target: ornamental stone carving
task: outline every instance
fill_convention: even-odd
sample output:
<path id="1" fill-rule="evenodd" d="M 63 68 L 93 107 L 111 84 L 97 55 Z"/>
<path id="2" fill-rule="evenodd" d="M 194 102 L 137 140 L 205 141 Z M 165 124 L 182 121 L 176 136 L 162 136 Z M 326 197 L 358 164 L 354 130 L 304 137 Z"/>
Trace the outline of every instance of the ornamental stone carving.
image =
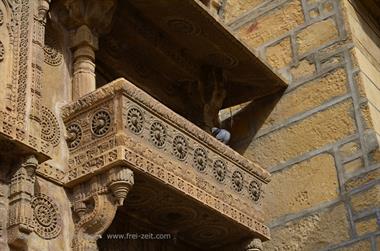
<path id="1" fill-rule="evenodd" d="M 48 196 L 42 193 L 35 195 L 32 201 L 31 205 L 33 209 L 34 223 L 34 230 L 41 238 L 46 239 L 51 239 L 55 238 L 60 234 L 62 226 L 62 222 L 58 207 L 52 199 Z"/>
<path id="2" fill-rule="evenodd" d="M 54 146 L 58 145 L 58 144 L 60 140 L 60 129 L 58 121 L 54 114 L 46 107 L 42 106 L 41 123 L 41 136 L 44 140 L 48 141 Z"/>
<path id="3" fill-rule="evenodd" d="M 149 176 L 186 195 L 203 205 L 207 204 L 211 208 L 219 211 L 227 217 L 265 237 L 269 237 L 269 229 L 262 224 L 262 215 L 257 203 L 252 199 L 249 189 L 249 182 L 254 180 L 258 184 L 267 183 L 269 179 L 269 174 L 255 164 L 250 162 L 210 135 L 176 114 L 124 79 L 118 79 L 77 100 L 62 109 L 62 114 L 68 133 L 81 127 L 82 139 L 70 150 L 69 169 L 66 177 L 65 186 L 73 187 L 104 172 L 113 166 L 123 164 L 130 166 L 139 171 L 142 176 Z M 96 116 L 104 121 L 95 123 L 93 119 L 97 111 L 107 111 L 111 120 L 108 132 L 100 137 L 93 138 L 94 128 L 101 128 L 108 123 L 104 115 Z M 216 187 L 224 188 L 222 194 Z M 96 203 L 93 197 L 90 204 Z"/>
<path id="4" fill-rule="evenodd" d="M 234 171 L 232 175 L 232 184 L 235 190 L 239 192 L 242 191 L 244 183 L 243 182 L 243 176 L 241 172 L 239 171 Z"/>
<path id="5" fill-rule="evenodd" d="M 73 188 L 73 197 L 72 201 L 75 220 L 75 229 L 74 238 L 72 242 L 72 247 L 74 251 L 94 250 L 98 250 L 96 242 L 113 221 L 117 208 L 118 207 L 123 205 L 124 200 L 134 183 L 134 179 L 133 172 L 129 169 L 123 166 L 119 166 L 111 169 L 104 173 L 98 175 L 89 180 L 78 185 Z"/>
<path id="6" fill-rule="evenodd" d="M 164 125 L 160 122 L 157 121 L 153 122 L 150 128 L 150 137 L 152 142 L 155 146 L 159 148 L 163 147 L 166 141 L 167 134 L 166 133 L 166 129 Z"/>
<path id="7" fill-rule="evenodd" d="M 188 150 L 188 144 L 186 139 L 181 135 L 178 135 L 174 137 L 172 145 L 174 154 L 179 160 L 183 160 L 186 158 Z"/>
<path id="8" fill-rule="evenodd" d="M 2 26 L 4 22 L 4 15 L 2 10 L 0 8 L 0 26 Z"/>
<path id="9" fill-rule="evenodd" d="M 133 107 L 129 109 L 127 115 L 127 123 L 128 127 L 133 133 L 138 134 L 142 132 L 143 128 L 144 118 L 142 113 L 140 109 Z"/>
<path id="10" fill-rule="evenodd" d="M 213 173 L 215 178 L 220 182 L 224 181 L 226 174 L 227 170 L 226 166 L 224 162 L 220 160 L 215 160 L 213 166 Z"/>
<path id="11" fill-rule="evenodd" d="M 249 193 L 253 201 L 257 202 L 260 198 L 261 194 L 261 185 L 256 181 L 251 181 L 250 185 L 249 186 Z"/>
<path id="12" fill-rule="evenodd" d="M 91 122 L 91 129 L 94 135 L 99 136 L 103 136 L 109 131 L 111 123 L 111 118 L 110 114 L 106 111 L 104 110 L 100 110 L 94 114 L 92 119 Z"/>
<path id="13" fill-rule="evenodd" d="M 4 60 L 5 54 L 5 49 L 3 44 L 0 40 L 0 62 Z"/>
<path id="14" fill-rule="evenodd" d="M 206 169 L 207 165 L 207 155 L 206 151 L 202 148 L 196 148 L 194 151 L 194 164 L 196 168 L 200 171 L 204 171 Z"/>
<path id="15" fill-rule="evenodd" d="M 82 137 L 82 130 L 79 124 L 75 123 L 73 123 L 68 126 L 67 127 L 67 134 L 68 134 L 67 138 L 67 142 L 69 149 L 74 149 L 80 144 Z"/>

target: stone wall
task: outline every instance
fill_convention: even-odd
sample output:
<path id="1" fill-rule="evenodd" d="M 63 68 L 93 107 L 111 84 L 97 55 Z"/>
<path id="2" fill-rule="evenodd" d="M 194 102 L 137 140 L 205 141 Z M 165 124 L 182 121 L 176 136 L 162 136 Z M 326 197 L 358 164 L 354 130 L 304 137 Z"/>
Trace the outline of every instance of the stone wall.
<path id="1" fill-rule="evenodd" d="M 225 0 L 219 13 L 224 22 L 253 50 L 290 82 L 290 86 L 286 92 L 254 138 L 248 137 L 233 146 L 245 155 L 265 167 L 274 175 L 266 196 L 267 221 L 272 229 L 272 240 L 265 245 L 267 250 L 380 250 L 379 226 L 380 216 L 380 197 L 378 137 L 380 132 L 378 83 L 380 79 L 380 47 L 379 32 L 364 13 L 359 13 L 354 0 L 260 0 Z M 221 116 L 225 118 L 232 114 L 246 113 L 244 117 L 254 121 L 251 111 L 244 106 L 222 112 Z M 244 127 L 245 130 L 255 131 L 255 128 Z"/>

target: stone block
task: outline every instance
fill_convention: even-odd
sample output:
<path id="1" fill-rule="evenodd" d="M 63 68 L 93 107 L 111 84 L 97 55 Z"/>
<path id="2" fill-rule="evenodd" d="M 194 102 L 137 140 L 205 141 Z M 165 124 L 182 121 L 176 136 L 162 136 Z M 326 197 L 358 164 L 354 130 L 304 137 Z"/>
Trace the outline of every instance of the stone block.
<path id="1" fill-rule="evenodd" d="M 343 95 L 347 92 L 347 77 L 345 71 L 342 69 L 337 69 L 322 77 L 304 84 L 283 96 L 274 109 L 265 123 L 264 128 L 283 121 L 295 115 L 319 106 L 335 97 Z"/>
<path id="2" fill-rule="evenodd" d="M 239 30 L 238 35 L 242 40 L 246 42 L 248 46 L 252 48 L 256 48 L 261 45 L 274 39 L 288 32 L 298 26 L 304 22 L 304 17 L 301 2 L 300 0 L 295 0 L 288 2 L 273 10 L 268 12 L 245 25 Z"/>
<path id="3" fill-rule="evenodd" d="M 380 185 L 375 185 L 369 189 L 362 192 L 356 194 L 351 197 L 351 201 L 353 212 L 356 213 L 360 212 L 374 208 L 380 207 Z"/>
<path id="4" fill-rule="evenodd" d="M 374 217 L 372 218 L 366 219 L 355 222 L 356 231 L 358 235 L 363 235 L 368 233 L 375 232 L 378 230 L 378 225 L 376 217 Z"/>
<path id="5" fill-rule="evenodd" d="M 340 204 L 332 208 L 322 210 L 322 211 L 310 215 L 293 221 L 276 228 L 272 229 L 272 240 L 264 243 L 264 250 L 289 251 L 303 251 L 320 250 L 334 244 L 336 244 L 349 239 L 349 234 L 348 232 L 349 226 L 344 205 Z"/>
<path id="6" fill-rule="evenodd" d="M 224 14 L 225 22 L 228 23 L 233 21 L 238 18 L 242 15 L 246 13 L 248 11 L 253 9 L 266 1 L 264 0 L 227 0 L 226 3 L 224 10 Z"/>
<path id="7" fill-rule="evenodd" d="M 333 250 L 336 251 L 359 251 L 357 250 L 364 251 L 372 251 L 371 244 L 370 240 L 364 240 L 362 241 L 356 242 L 347 246 L 341 248 L 335 249 Z"/>
<path id="8" fill-rule="evenodd" d="M 348 173 L 352 173 L 357 171 L 363 168 L 364 167 L 364 163 L 362 159 L 363 158 L 357 158 L 359 159 L 355 159 L 344 164 L 343 167 L 346 174 Z"/>
<path id="9" fill-rule="evenodd" d="M 372 181 L 380 179 L 380 169 L 377 169 L 372 171 L 361 175 L 356 177 L 351 178 L 345 183 L 345 187 L 346 191 L 350 191 L 353 189 L 358 188 Z"/>
<path id="10" fill-rule="evenodd" d="M 333 157 L 329 154 L 322 154 L 302 162 L 280 172 L 277 172 L 273 174 L 271 182 L 267 186 L 264 205 L 264 212 L 269 221 L 274 220 L 278 217 L 288 214 L 296 213 L 315 206 L 321 203 L 333 200 L 338 196 L 338 181 Z"/>
<path id="11" fill-rule="evenodd" d="M 271 66 L 276 69 L 281 68 L 291 63 L 292 59 L 292 50 L 291 46 L 290 37 L 287 37 L 280 42 L 274 45 L 267 48 L 266 51 L 266 58 L 270 66 Z"/>
<path id="12" fill-rule="evenodd" d="M 331 19 L 324 20 L 313 24 L 307 27 L 297 34 L 297 43 L 300 55 L 305 54 L 316 48 L 320 47 L 338 38 L 338 32 L 336 24 L 334 20 L 330 18 Z"/>
<path id="13" fill-rule="evenodd" d="M 315 114 L 300 121 L 256 139 L 249 145 L 244 154 L 247 157 L 261 164 L 264 168 L 268 168 L 272 166 L 277 165 L 291 159 L 310 151 L 317 149 L 327 144 L 331 144 L 343 138 L 356 132 L 356 128 L 355 123 L 352 117 L 352 105 L 350 101 L 346 101 L 336 105 L 328 109 Z"/>
<path id="14" fill-rule="evenodd" d="M 349 158 L 350 157 L 355 154 L 360 150 L 360 146 L 359 142 L 355 141 L 353 141 L 348 143 L 347 143 L 341 146 L 339 150 L 340 157 L 343 159 Z"/>
<path id="15" fill-rule="evenodd" d="M 291 68 L 290 71 L 293 80 L 294 80 L 313 75 L 316 71 L 315 64 L 312 62 L 306 59 L 302 60 L 301 60 L 298 65 Z"/>

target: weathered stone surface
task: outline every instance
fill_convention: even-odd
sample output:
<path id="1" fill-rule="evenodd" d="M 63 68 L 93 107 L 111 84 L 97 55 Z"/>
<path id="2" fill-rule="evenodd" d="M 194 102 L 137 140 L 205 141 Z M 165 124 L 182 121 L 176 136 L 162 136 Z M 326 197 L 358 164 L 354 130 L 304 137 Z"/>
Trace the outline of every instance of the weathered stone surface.
<path id="1" fill-rule="evenodd" d="M 310 76 L 314 74 L 316 70 L 315 68 L 315 64 L 311 62 L 306 59 L 302 60 L 301 60 L 297 66 L 291 68 L 290 70 L 293 80 L 300 79 L 300 78 Z"/>
<path id="2" fill-rule="evenodd" d="M 351 142 L 347 143 L 340 147 L 339 151 L 340 157 L 344 159 L 349 157 L 355 154 L 360 150 L 360 146 L 358 142 L 352 141 L 354 142 Z"/>
<path id="3" fill-rule="evenodd" d="M 248 46 L 252 48 L 256 48 L 264 43 L 268 42 L 280 36 L 293 29 L 304 22 L 304 17 L 300 0 L 293 0 L 288 3 L 284 4 L 272 11 L 268 12 L 241 28 L 238 34 L 241 39 L 246 42 Z"/>
<path id="4" fill-rule="evenodd" d="M 224 9 L 224 14 L 225 22 L 228 23 L 233 21 L 240 16 L 244 14 L 248 11 L 255 8 L 256 7 L 265 2 L 265 0 L 228 0 L 230 1 L 226 1 L 226 5 Z"/>
<path id="5" fill-rule="evenodd" d="M 292 60 L 292 50 L 289 37 L 287 37 L 276 44 L 267 48 L 266 51 L 266 55 L 268 63 L 275 69 L 283 67 L 289 64 Z"/>
<path id="6" fill-rule="evenodd" d="M 364 167 L 364 163 L 362 159 L 360 158 L 353 160 L 348 162 L 343 165 L 343 167 L 345 171 L 345 173 L 352 173 L 357 171 L 363 168 Z"/>
<path id="7" fill-rule="evenodd" d="M 338 37 L 338 32 L 336 24 L 333 19 L 328 19 L 316 23 L 309 26 L 297 34 L 297 43 L 300 54 L 304 54 L 311 51 L 311 50 L 321 46 L 328 43 L 332 41 Z"/>
<path id="8" fill-rule="evenodd" d="M 297 251 L 301 250 L 305 251 L 320 250 L 330 245 L 349 239 L 348 227 L 349 227 L 347 219 L 346 212 L 344 205 L 341 204 L 331 208 L 322 210 L 322 211 L 291 222 L 287 223 L 280 227 L 277 227 L 272 230 L 272 239 L 270 242 L 264 243 L 264 250 L 289 251 Z"/>
<path id="9" fill-rule="evenodd" d="M 347 246 L 341 248 L 335 249 L 333 250 L 340 251 L 359 251 L 357 250 L 364 251 L 371 251 L 371 244 L 370 240 L 363 240 L 365 241 L 360 241 Z"/>
<path id="10" fill-rule="evenodd" d="M 352 196 L 351 201 L 353 212 L 356 213 L 373 208 L 380 207 L 380 185 L 375 185 L 369 189 L 362 192 L 356 194 Z"/>
<path id="11" fill-rule="evenodd" d="M 356 132 L 356 128 L 355 123 L 352 117 L 352 106 L 351 102 L 347 101 L 336 105 L 328 109 L 315 114 L 303 120 L 269 134 L 261 137 L 252 142 L 245 152 L 244 155 L 253 160 L 256 161 L 266 168 L 279 164 L 302 154 L 319 148 L 327 144 L 332 143 Z"/>
<path id="12" fill-rule="evenodd" d="M 374 232 L 378 230 L 378 225 L 376 217 L 373 217 L 373 218 L 362 220 L 355 223 L 356 229 L 358 235 L 363 235 L 369 233 Z"/>
<path id="13" fill-rule="evenodd" d="M 284 170 L 273 174 L 272 180 L 267 187 L 265 198 L 264 209 L 266 215 L 267 221 L 272 221 L 282 215 L 296 213 L 315 206 L 321 203 L 335 199 L 338 195 L 338 185 L 337 176 L 334 159 L 330 154 L 322 154 L 302 162 Z"/>
<path id="14" fill-rule="evenodd" d="M 370 182 L 375 180 L 380 179 L 380 170 L 376 169 L 377 170 L 374 170 L 356 177 L 354 177 L 345 182 L 345 187 L 346 191 L 349 191 L 353 189 L 358 188 Z"/>
<path id="15" fill-rule="evenodd" d="M 347 92 L 347 79 L 345 71 L 342 69 L 338 69 L 322 77 L 305 84 L 284 95 L 278 103 L 266 121 L 264 127 L 272 125 L 275 123 L 279 123 L 295 115 L 319 106 L 335 97 L 343 95 Z"/>

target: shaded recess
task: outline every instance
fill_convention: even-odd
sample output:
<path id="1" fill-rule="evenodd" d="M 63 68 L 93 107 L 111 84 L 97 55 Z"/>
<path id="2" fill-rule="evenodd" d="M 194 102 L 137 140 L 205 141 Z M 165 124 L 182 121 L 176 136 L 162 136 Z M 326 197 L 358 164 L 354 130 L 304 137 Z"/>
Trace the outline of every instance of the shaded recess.
<path id="1" fill-rule="evenodd" d="M 113 250 L 117 251 L 126 250 L 132 251 L 157 250 L 193 250 L 230 250 L 231 247 L 237 248 L 247 242 L 253 236 L 244 227 L 226 218 L 212 210 L 200 205 L 187 197 L 184 197 L 163 184 L 145 176 L 137 174 L 135 177 L 135 183 L 126 200 L 123 207 L 118 210 L 114 221 L 98 242 L 100 250 Z M 135 233 L 142 234 L 152 234 L 153 238 L 144 239 L 143 237 L 136 238 L 132 237 Z M 160 234 L 169 234 L 170 237 L 164 237 Z M 124 234 L 123 238 L 112 236 L 120 236 L 120 234 Z"/>
<path id="2" fill-rule="evenodd" d="M 223 25 L 211 15 L 201 2 L 192 0 L 155 1 L 147 0 L 135 0 L 131 1 L 119 1 L 116 10 L 109 33 L 101 37 L 99 43 L 99 50 L 96 55 L 97 83 L 98 87 L 118 77 L 124 77 L 146 91 L 167 106 L 199 126 L 205 128 L 202 124 L 203 116 L 207 113 L 213 116 L 221 109 L 257 99 L 282 93 L 286 87 L 285 82 L 247 48 Z M 205 109 L 213 105 L 215 109 Z"/>

